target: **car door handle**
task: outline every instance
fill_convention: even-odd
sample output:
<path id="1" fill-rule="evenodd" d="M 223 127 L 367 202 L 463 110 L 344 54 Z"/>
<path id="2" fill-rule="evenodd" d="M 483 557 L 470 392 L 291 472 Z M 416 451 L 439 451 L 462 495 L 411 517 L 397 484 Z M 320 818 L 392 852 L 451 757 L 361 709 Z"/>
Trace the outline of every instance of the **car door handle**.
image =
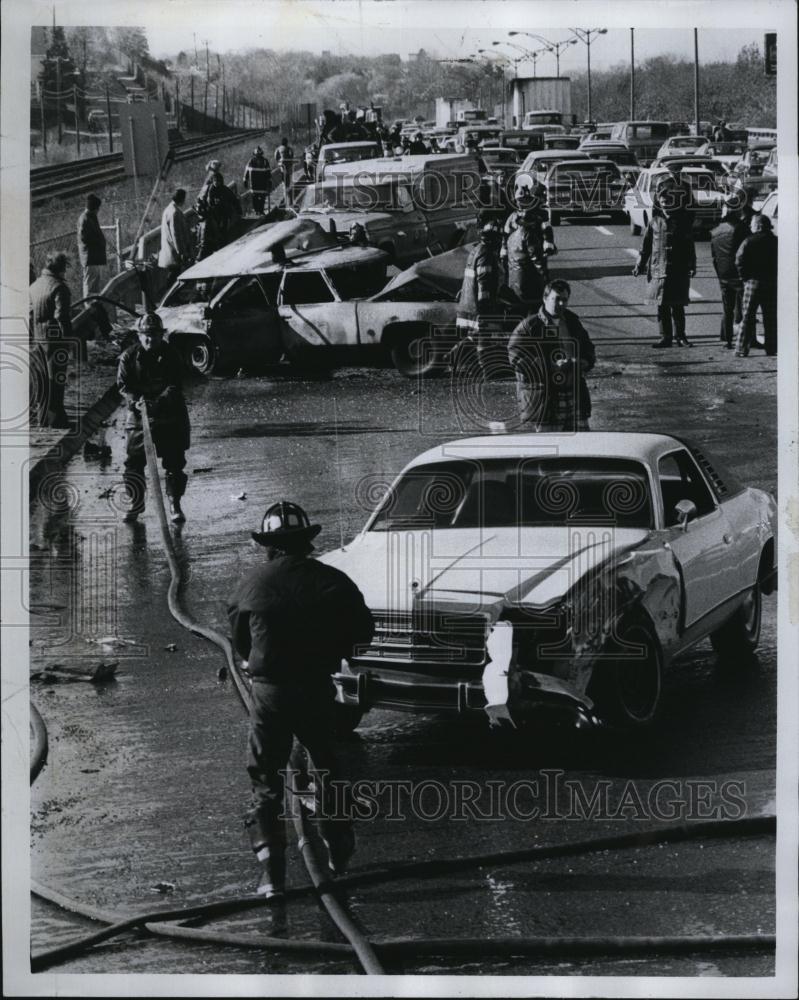
<path id="1" fill-rule="evenodd" d="M 731 544 L 732 540 L 733 540 L 731 535 L 726 533 L 722 536 L 722 538 L 724 543 L 727 544 Z"/>

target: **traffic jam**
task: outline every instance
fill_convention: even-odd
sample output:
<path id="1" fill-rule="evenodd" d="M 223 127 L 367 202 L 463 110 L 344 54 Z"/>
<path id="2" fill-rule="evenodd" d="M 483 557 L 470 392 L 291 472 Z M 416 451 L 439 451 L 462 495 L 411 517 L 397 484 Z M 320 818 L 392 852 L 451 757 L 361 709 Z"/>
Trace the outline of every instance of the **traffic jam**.
<path id="1" fill-rule="evenodd" d="M 312 141 L 264 132 L 245 171 L 221 146 L 208 164 L 197 206 L 199 252 L 129 264 L 141 276 L 141 304 L 116 310 L 104 347 L 113 399 L 92 423 L 83 449 L 40 482 L 31 514 L 33 606 L 59 635 L 61 612 L 73 616 L 60 645 L 31 632 L 31 697 L 41 749 L 32 791 L 32 971 L 581 976 L 772 976 L 775 958 L 774 870 L 777 654 L 777 131 L 753 121 L 577 120 L 568 78 L 516 76 L 501 107 L 438 96 L 434 118 L 397 117 L 379 100 L 331 106 L 315 119 Z M 215 192 L 225 186 L 240 200 L 240 218 L 221 235 L 213 229 Z"/>

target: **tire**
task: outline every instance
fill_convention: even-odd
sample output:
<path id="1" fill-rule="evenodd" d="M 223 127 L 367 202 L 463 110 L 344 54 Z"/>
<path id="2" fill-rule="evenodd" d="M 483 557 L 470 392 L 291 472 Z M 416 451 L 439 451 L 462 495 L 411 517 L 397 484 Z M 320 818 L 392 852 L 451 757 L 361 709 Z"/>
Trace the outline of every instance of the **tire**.
<path id="1" fill-rule="evenodd" d="M 338 736 L 346 736 L 354 732 L 363 717 L 364 711 L 356 705 L 345 704 L 336 702 L 334 704 L 334 730 Z"/>
<path id="2" fill-rule="evenodd" d="M 748 593 L 742 604 L 731 618 L 711 635 L 711 642 L 714 649 L 719 656 L 727 659 L 740 661 L 741 659 L 750 657 L 757 647 L 760 638 L 762 615 L 761 585 L 757 582 Z"/>
<path id="3" fill-rule="evenodd" d="M 184 358 L 188 368 L 194 373 L 204 376 L 210 376 L 217 366 L 218 358 L 218 349 L 211 339 L 207 337 L 195 337 L 188 340 L 183 349 Z"/>
<path id="4" fill-rule="evenodd" d="M 635 224 L 633 221 L 632 215 L 630 215 L 629 224 L 629 230 L 631 235 L 636 236 L 641 236 L 641 226 Z"/>
<path id="5" fill-rule="evenodd" d="M 652 724 L 657 715 L 660 704 L 662 687 L 662 657 L 659 644 L 650 625 L 642 620 L 621 624 L 620 634 L 621 640 L 620 645 L 631 644 L 645 647 L 644 657 L 621 657 L 617 660 L 600 661 L 589 686 L 589 696 L 594 700 L 597 712 L 604 721 L 628 729 L 642 729 Z"/>
<path id="6" fill-rule="evenodd" d="M 429 345 L 430 327 L 425 324 L 399 330 L 393 337 L 390 348 L 391 361 L 399 373 L 408 378 L 433 375 L 441 372 L 444 366 L 439 356 Z"/>

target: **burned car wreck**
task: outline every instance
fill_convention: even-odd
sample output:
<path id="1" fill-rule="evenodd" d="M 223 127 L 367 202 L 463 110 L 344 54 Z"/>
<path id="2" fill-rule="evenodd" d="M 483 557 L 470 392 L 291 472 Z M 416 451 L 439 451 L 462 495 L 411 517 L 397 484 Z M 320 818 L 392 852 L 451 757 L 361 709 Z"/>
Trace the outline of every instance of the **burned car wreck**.
<path id="1" fill-rule="evenodd" d="M 375 706 L 423 712 L 486 712 L 492 724 L 522 725 L 540 712 L 559 713 L 578 725 L 603 721 L 630 728 L 648 725 L 657 713 L 665 673 L 674 658 L 708 636 L 721 658 L 750 654 L 759 640 L 762 595 L 775 588 L 775 501 L 762 490 L 741 487 L 693 445 L 665 435 L 587 432 L 570 435 L 507 435 L 450 442 L 417 456 L 394 481 L 363 485 L 369 495 L 383 495 L 363 530 L 349 545 L 320 557 L 348 574 L 361 589 L 376 620 L 376 636 L 334 675 L 343 723 L 356 726 L 363 712 Z"/>
<path id="2" fill-rule="evenodd" d="M 453 342 L 457 298 L 470 246 L 464 246 L 415 264 L 388 281 L 389 256 L 374 247 L 349 244 L 311 220 L 289 220 L 260 228 L 184 271 L 157 308 L 168 341 L 180 351 L 188 366 L 201 375 L 217 370 L 254 370 L 281 360 L 324 367 L 366 357 L 390 357 L 397 370 L 410 377 L 438 370 Z"/>

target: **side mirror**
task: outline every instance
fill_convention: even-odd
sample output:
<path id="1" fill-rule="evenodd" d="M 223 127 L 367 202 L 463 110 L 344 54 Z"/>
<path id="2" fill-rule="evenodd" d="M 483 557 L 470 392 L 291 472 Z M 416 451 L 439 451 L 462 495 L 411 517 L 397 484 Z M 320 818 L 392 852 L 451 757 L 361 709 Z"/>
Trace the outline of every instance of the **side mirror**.
<path id="1" fill-rule="evenodd" d="M 689 521 L 697 516 L 697 508 L 694 502 L 686 499 L 683 499 L 676 504 L 674 509 L 677 515 L 677 522 L 681 527 L 683 532 L 687 531 L 687 526 Z"/>

